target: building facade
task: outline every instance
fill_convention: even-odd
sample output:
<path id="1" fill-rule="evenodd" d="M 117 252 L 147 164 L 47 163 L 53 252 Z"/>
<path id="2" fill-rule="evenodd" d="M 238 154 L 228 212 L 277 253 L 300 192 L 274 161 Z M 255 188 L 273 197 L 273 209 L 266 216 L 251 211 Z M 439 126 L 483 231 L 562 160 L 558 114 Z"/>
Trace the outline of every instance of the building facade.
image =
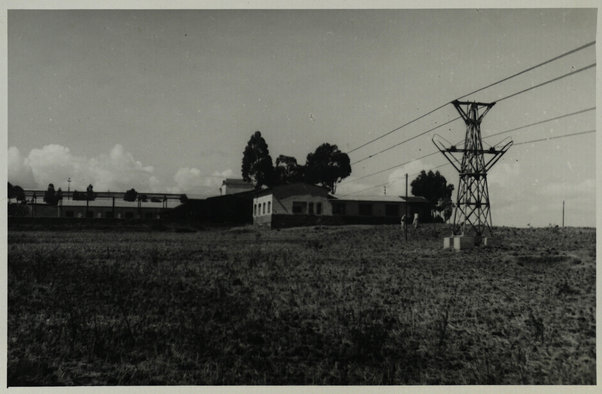
<path id="1" fill-rule="evenodd" d="M 301 183 L 282 185 L 263 190 L 257 192 L 253 200 L 253 223 L 259 225 L 273 227 L 277 227 L 288 222 L 295 223 L 307 221 L 314 221 L 319 218 L 332 215 L 331 204 L 330 206 L 328 190 L 318 186 Z"/>
<path id="2" fill-rule="evenodd" d="M 327 189 L 313 185 L 299 183 L 279 186 L 257 192 L 253 200 L 253 224 L 274 228 L 320 224 L 328 225 L 343 224 L 385 224 L 400 223 L 401 218 L 406 214 L 406 206 L 408 218 L 413 217 L 416 213 L 421 217 L 428 215 L 428 201 L 421 197 L 410 197 L 406 198 L 399 196 L 359 197 L 352 199 L 341 199 L 329 194 Z"/>
<path id="3" fill-rule="evenodd" d="M 234 194 L 253 190 L 254 188 L 253 183 L 247 182 L 242 179 L 236 179 L 228 178 L 223 181 L 220 187 L 220 195 Z"/>

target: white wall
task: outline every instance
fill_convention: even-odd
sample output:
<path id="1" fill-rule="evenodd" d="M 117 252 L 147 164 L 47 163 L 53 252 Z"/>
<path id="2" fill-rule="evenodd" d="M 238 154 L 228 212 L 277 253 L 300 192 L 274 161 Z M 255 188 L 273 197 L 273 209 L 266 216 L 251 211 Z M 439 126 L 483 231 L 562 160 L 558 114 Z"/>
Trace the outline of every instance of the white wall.
<path id="1" fill-rule="evenodd" d="M 256 197 L 253 200 L 253 217 L 267 216 L 272 214 L 273 202 L 273 194 L 269 194 L 264 196 Z"/>
<path id="2" fill-rule="evenodd" d="M 321 216 L 328 216 L 332 215 L 332 210 L 331 205 L 328 199 L 320 196 L 315 196 L 307 194 L 303 195 L 299 195 L 291 196 L 278 200 L 274 201 L 274 214 L 293 214 L 293 202 L 296 201 L 309 203 L 312 202 L 314 203 L 314 215 L 316 215 L 316 204 L 321 203 L 322 207 L 322 211 Z M 308 214 L 306 205 L 305 214 Z"/>
<path id="3" fill-rule="evenodd" d="M 309 194 L 290 196 L 279 200 L 274 198 L 275 197 L 271 194 L 254 198 L 253 202 L 254 206 L 253 216 L 256 217 L 265 216 L 273 214 L 284 214 L 293 215 L 293 201 L 305 202 L 307 204 L 314 203 L 314 215 L 317 215 L 317 204 L 321 202 L 322 209 L 321 216 L 328 216 L 332 215 L 332 208 L 328 199 L 320 196 L 314 196 Z M 266 207 L 265 214 L 263 212 L 263 207 L 264 203 Z M 308 210 L 307 206 L 304 214 L 308 214 Z M 255 208 L 257 205 L 257 211 Z"/>

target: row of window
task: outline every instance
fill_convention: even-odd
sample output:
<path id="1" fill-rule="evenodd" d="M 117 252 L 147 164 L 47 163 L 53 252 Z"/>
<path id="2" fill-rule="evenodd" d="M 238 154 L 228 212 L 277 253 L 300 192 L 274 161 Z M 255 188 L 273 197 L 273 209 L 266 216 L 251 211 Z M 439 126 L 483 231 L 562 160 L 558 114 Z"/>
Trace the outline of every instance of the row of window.
<path id="1" fill-rule="evenodd" d="M 322 202 L 313 203 L 315 202 L 293 201 L 292 210 L 293 214 L 320 215 L 322 214 Z"/>
<path id="2" fill-rule="evenodd" d="M 271 213 L 271 201 L 266 202 L 254 204 L 254 210 L 253 212 L 254 216 L 269 214 Z"/>
<path id="3" fill-rule="evenodd" d="M 373 216 L 374 214 L 373 204 L 369 203 L 358 203 L 358 214 L 362 216 Z M 400 216 L 400 204 L 386 204 L 385 207 L 385 216 L 390 216 L 394 217 L 396 216 Z M 346 215 L 346 204 L 343 202 L 333 202 L 332 205 L 333 215 Z"/>
<path id="4" fill-rule="evenodd" d="M 115 217 L 119 219 L 123 218 L 128 219 L 134 219 L 136 216 L 134 212 L 125 212 L 122 216 L 122 213 L 117 213 L 115 216 L 112 211 L 101 213 L 103 212 L 95 212 L 90 210 L 85 213 L 78 212 L 76 216 L 75 211 L 69 210 L 65 210 L 65 217 L 72 218 L 76 217 L 81 218 L 85 216 L 87 218 L 104 218 L 111 219 Z M 160 218 L 160 215 L 149 212 L 146 212 L 143 217 L 146 219 L 156 219 Z"/>

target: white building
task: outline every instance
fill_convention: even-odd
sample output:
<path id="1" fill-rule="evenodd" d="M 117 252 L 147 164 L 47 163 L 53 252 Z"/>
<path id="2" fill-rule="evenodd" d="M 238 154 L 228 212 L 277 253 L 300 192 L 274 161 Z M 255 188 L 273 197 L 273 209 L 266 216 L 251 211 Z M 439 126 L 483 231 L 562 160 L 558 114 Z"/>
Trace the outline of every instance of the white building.
<path id="1" fill-rule="evenodd" d="M 258 191 L 253 200 L 253 220 L 254 224 L 273 228 L 320 224 L 391 224 L 400 222 L 401 217 L 405 214 L 407 205 L 408 217 L 412 217 L 415 212 L 422 216 L 428 214 L 428 201 L 421 197 L 410 197 L 406 198 L 399 196 L 358 197 L 352 199 L 339 199 L 329 193 L 327 188 L 302 183 L 288 184 Z"/>
<path id="2" fill-rule="evenodd" d="M 252 183 L 244 181 L 243 179 L 238 179 L 226 178 L 222 183 L 220 187 L 220 195 L 234 194 L 237 193 L 253 190 L 254 187 Z"/>

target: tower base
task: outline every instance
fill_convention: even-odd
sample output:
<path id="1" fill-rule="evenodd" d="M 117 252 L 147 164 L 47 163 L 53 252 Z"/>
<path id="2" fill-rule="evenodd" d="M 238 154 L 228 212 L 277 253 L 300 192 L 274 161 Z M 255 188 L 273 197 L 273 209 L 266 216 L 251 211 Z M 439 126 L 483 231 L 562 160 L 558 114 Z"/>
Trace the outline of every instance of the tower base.
<path id="1" fill-rule="evenodd" d="M 477 246 L 488 247 L 492 247 L 499 246 L 499 240 L 496 238 L 486 237 L 482 237 L 479 243 L 479 238 L 471 235 L 453 235 L 448 237 L 444 237 L 443 242 L 443 248 L 446 249 L 462 250 L 471 249 Z"/>
<path id="2" fill-rule="evenodd" d="M 471 249 L 475 247 L 475 237 L 471 236 L 463 235 L 454 235 L 449 237 L 444 237 L 444 249 L 450 248 L 456 250 L 460 250 Z"/>

